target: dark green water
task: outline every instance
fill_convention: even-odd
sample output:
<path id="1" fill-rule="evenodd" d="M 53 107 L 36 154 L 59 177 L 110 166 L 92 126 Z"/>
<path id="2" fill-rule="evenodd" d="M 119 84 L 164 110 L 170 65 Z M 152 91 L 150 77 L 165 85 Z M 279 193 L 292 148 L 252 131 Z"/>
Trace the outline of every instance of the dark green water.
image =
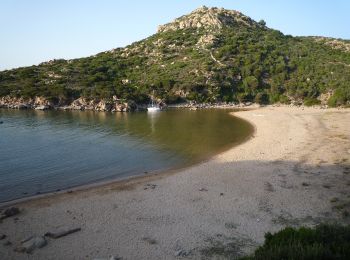
<path id="1" fill-rule="evenodd" d="M 252 126 L 243 120 L 230 116 L 226 110 L 203 110 L 199 111 L 179 110 L 169 110 L 151 114 L 146 112 L 130 113 L 114 113 L 70 111 L 39 111 L 31 110 L 25 111 L 0 109 L 0 143 L 0 202 L 33 195 L 111 179 L 118 179 L 186 166 L 203 160 L 248 138 L 252 131 Z"/>

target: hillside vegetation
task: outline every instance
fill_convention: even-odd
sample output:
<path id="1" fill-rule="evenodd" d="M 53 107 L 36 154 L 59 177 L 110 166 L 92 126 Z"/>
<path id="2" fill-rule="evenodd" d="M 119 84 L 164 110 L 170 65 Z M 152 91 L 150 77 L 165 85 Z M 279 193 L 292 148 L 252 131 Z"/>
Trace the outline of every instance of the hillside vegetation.
<path id="1" fill-rule="evenodd" d="M 159 27 L 158 32 L 148 38 L 123 48 L 118 48 L 85 58 L 70 60 L 54 60 L 35 66 L 26 67 L 0 72 L 0 96 L 13 96 L 27 98 L 41 96 L 57 103 L 67 102 L 82 97 L 92 99 L 109 99 L 114 96 L 124 100 L 132 100 L 138 103 L 147 103 L 153 90 L 156 97 L 170 103 L 182 101 L 211 102 L 246 102 L 271 103 L 278 102 L 287 103 L 291 101 L 302 102 L 310 105 L 320 103 L 320 100 L 326 100 L 330 106 L 345 105 L 350 104 L 350 42 L 320 37 L 293 37 L 267 27 L 264 21 L 257 22 L 236 11 L 214 8 L 201 7 L 190 14 L 179 18 L 173 22 Z"/>

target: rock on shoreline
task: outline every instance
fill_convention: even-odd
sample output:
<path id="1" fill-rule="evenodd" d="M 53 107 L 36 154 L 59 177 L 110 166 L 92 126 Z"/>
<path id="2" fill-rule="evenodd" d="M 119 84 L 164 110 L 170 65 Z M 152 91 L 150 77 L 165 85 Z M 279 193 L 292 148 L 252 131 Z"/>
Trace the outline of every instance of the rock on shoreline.
<path id="1" fill-rule="evenodd" d="M 124 101 L 119 99 L 114 96 L 113 99 L 95 99 L 79 98 L 70 102 L 62 100 L 58 100 L 57 102 L 53 102 L 44 97 L 25 98 L 19 97 L 21 98 L 6 96 L 0 98 L 0 108 L 21 109 L 25 109 L 46 110 L 50 109 L 69 110 L 88 110 L 99 111 L 122 112 L 126 112 L 138 110 L 144 110 L 147 108 L 145 106 L 139 105 L 132 101 Z"/>

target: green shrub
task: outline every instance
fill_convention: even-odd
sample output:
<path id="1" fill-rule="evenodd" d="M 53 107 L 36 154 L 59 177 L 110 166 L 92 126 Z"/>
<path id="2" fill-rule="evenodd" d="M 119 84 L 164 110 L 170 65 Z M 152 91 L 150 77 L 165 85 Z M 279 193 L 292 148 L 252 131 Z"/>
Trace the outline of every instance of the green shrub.
<path id="1" fill-rule="evenodd" d="M 278 103 L 280 99 L 280 95 L 278 94 L 271 94 L 269 98 L 270 99 L 270 103 Z"/>
<path id="2" fill-rule="evenodd" d="M 305 98 L 304 101 L 304 105 L 307 106 L 319 105 L 321 102 L 321 101 L 315 98 Z"/>
<path id="3" fill-rule="evenodd" d="M 257 81 L 256 77 L 252 76 L 249 76 L 247 77 L 243 80 L 243 84 L 247 91 L 248 90 L 253 90 L 257 89 L 257 88 L 259 84 L 258 79 Z"/>
<path id="4" fill-rule="evenodd" d="M 290 104 L 291 101 L 290 100 L 287 96 L 283 95 L 282 94 L 279 98 L 280 103 L 285 104 Z"/>
<path id="5" fill-rule="evenodd" d="M 341 105 L 345 105 L 350 102 L 350 89 L 342 88 L 338 89 L 337 89 L 328 101 L 328 105 L 332 107 L 340 106 Z"/>
<path id="6" fill-rule="evenodd" d="M 335 97 L 334 95 L 330 97 L 328 101 L 328 106 L 332 107 L 336 107 L 338 104 L 338 102 L 337 97 Z"/>
<path id="7" fill-rule="evenodd" d="M 255 253 L 251 256 L 242 259 L 272 259 L 270 260 L 279 259 L 293 259 L 297 260 L 310 259 L 350 259 L 350 226 L 330 225 L 323 224 L 318 226 L 315 228 L 307 228 L 303 227 L 298 229 L 288 227 L 274 234 L 268 233 L 265 236 L 265 243 L 255 251 Z"/>
<path id="8" fill-rule="evenodd" d="M 177 95 L 168 95 L 167 97 L 166 95 L 165 102 L 168 104 L 174 104 L 184 102 L 186 101 L 181 97 Z"/>
<path id="9" fill-rule="evenodd" d="M 255 97 L 254 101 L 259 104 L 268 104 L 269 102 L 269 96 L 265 93 L 258 93 Z"/>
<path id="10" fill-rule="evenodd" d="M 271 103 L 279 103 L 277 102 L 284 104 L 290 104 L 290 99 L 285 95 L 275 94 L 271 94 L 269 97 L 270 104 Z"/>
<path id="11" fill-rule="evenodd" d="M 251 94 L 247 93 L 239 93 L 235 96 L 237 96 L 237 100 L 241 103 L 245 102 L 249 102 L 253 101 L 253 98 Z"/>

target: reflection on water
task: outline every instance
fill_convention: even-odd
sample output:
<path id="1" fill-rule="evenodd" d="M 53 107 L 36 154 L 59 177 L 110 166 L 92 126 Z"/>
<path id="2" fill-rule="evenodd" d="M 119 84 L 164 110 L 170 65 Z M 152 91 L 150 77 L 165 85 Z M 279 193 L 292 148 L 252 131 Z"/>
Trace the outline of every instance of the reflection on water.
<path id="1" fill-rule="evenodd" d="M 155 134 L 155 124 L 157 120 L 161 114 L 159 114 L 163 111 L 157 111 L 159 112 L 147 113 L 147 117 L 148 116 L 151 126 L 151 133 L 154 134 Z"/>
<path id="2" fill-rule="evenodd" d="M 0 121 L 4 122 L 0 127 L 0 201 L 8 200 L 32 195 L 38 192 L 48 192 L 112 178 L 121 178 L 178 167 L 190 164 L 206 158 L 241 141 L 249 136 L 252 130 L 251 126 L 244 121 L 230 116 L 226 111 L 216 110 L 197 111 L 181 110 L 171 110 L 154 113 L 107 113 L 87 111 L 40 111 L 32 110 L 24 111 L 0 109 Z"/>

